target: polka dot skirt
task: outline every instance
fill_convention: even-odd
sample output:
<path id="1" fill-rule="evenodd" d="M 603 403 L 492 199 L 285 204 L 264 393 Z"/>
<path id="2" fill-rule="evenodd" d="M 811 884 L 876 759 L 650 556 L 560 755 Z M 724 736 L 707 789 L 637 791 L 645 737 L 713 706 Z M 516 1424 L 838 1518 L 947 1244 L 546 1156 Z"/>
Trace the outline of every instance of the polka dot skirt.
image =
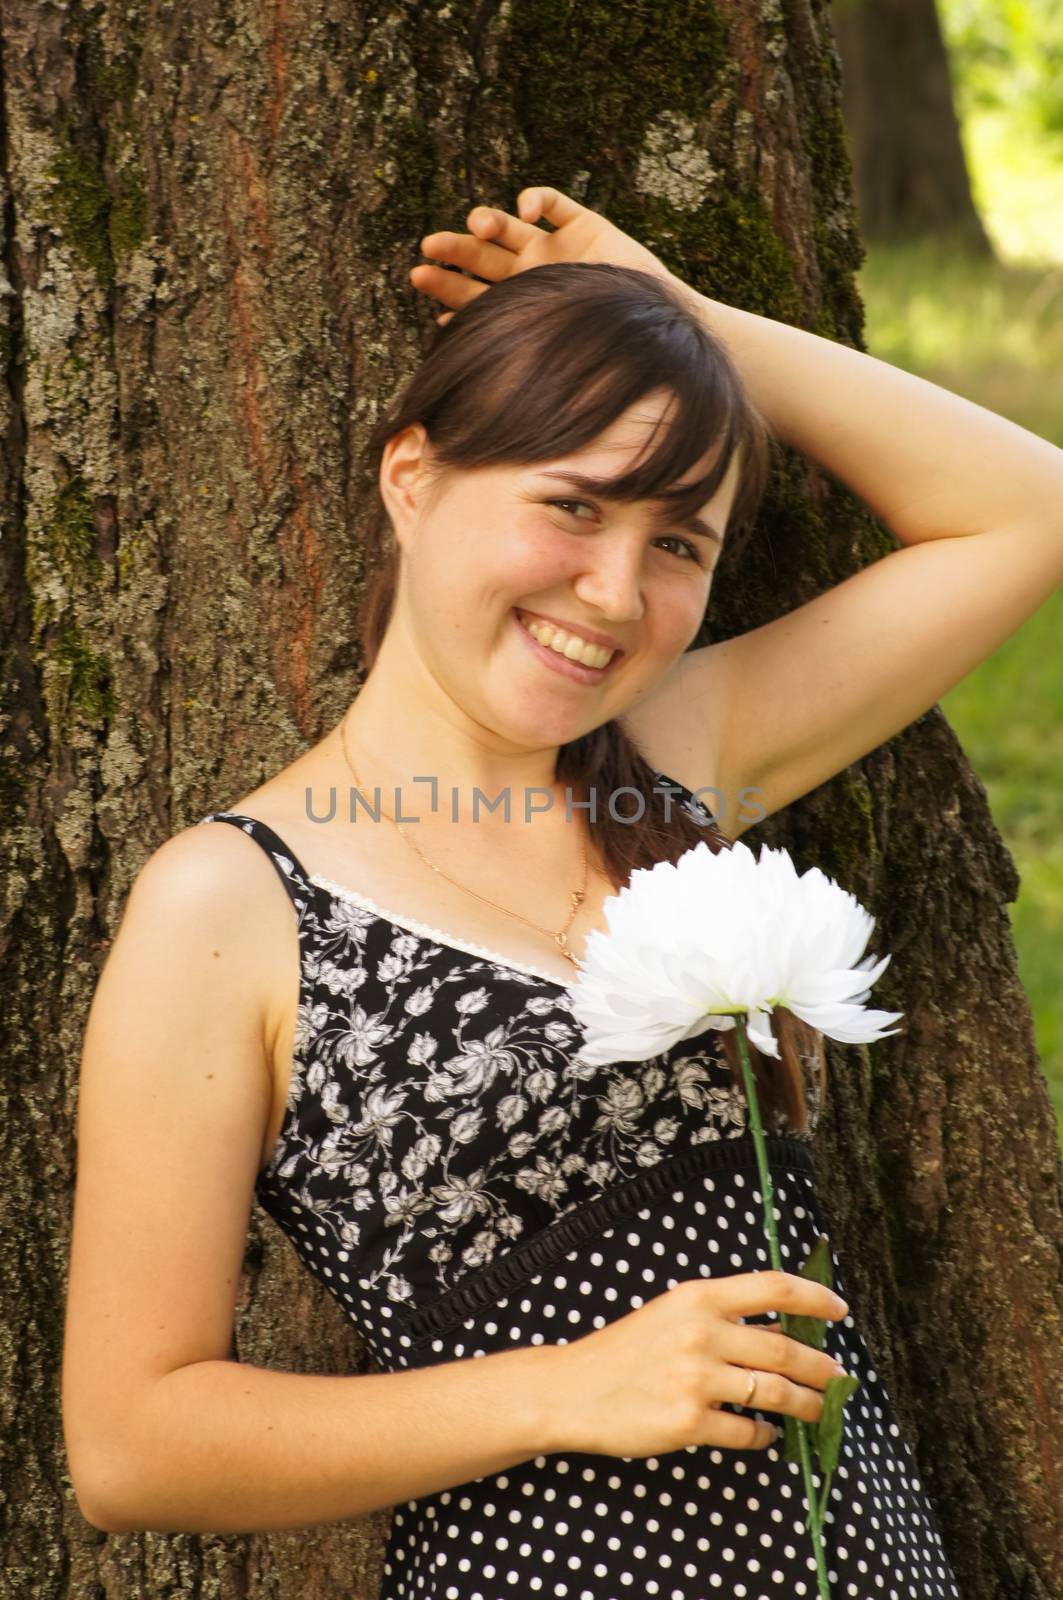
<path id="1" fill-rule="evenodd" d="M 567 988 L 554 978 L 385 910 L 352 889 L 309 874 L 271 827 L 247 815 L 217 813 L 268 853 L 297 913 L 301 967 L 299 1006 L 286 1113 L 255 1195 L 361 1333 L 379 1368 L 387 1372 L 479 1357 L 524 1345 L 565 1344 L 612 1322 L 685 1280 L 769 1269 L 759 1177 L 744 1101 L 712 1029 L 649 1062 L 584 1064 Z M 558 1452 L 394 1507 L 379 1600 L 520 1600 L 531 1594 L 582 1600 L 648 1595 L 668 1600 L 783 1600 L 818 1595 L 800 1468 L 781 1452 L 693 1446 L 647 1459 Z M 960 1600 L 931 1507 L 859 1331 L 849 1317 L 827 1327 L 826 1347 L 861 1384 L 845 1406 L 841 1452 L 826 1511 L 825 1541 L 832 1600 Z M 797 1272 L 826 1227 L 817 1204 L 810 1136 L 780 1126 L 766 1138 L 784 1268 Z M 834 1256 L 834 1286 L 845 1297 L 844 1271 Z"/>
<path id="2" fill-rule="evenodd" d="M 629 1459 L 574 1453 L 547 1456 L 395 1508 L 380 1600 L 502 1600 L 530 1593 L 586 1600 L 645 1594 L 668 1600 L 702 1600 L 715 1593 L 747 1600 L 818 1595 L 800 1465 L 784 1461 L 781 1441 L 766 1451 L 693 1446 L 656 1457 Z M 429 1342 L 433 1361 L 475 1357 L 523 1344 L 564 1343 L 614 1320 L 685 1278 L 767 1268 L 760 1195 L 755 1170 L 702 1178 L 592 1238 L 486 1313 Z M 862 1384 L 846 1405 L 842 1447 L 825 1517 L 825 1547 L 832 1600 L 960 1600 L 958 1590 L 910 1452 L 851 1316 L 828 1326 L 825 1347 Z M 796 1271 L 823 1228 L 809 1177 L 772 1175 L 784 1268 Z M 728 1405 L 723 1409 L 783 1423 L 780 1413 Z M 845 1298 L 843 1275 L 834 1255 L 834 1284 Z M 778 1322 L 771 1314 L 745 1319 L 750 1325 Z"/>

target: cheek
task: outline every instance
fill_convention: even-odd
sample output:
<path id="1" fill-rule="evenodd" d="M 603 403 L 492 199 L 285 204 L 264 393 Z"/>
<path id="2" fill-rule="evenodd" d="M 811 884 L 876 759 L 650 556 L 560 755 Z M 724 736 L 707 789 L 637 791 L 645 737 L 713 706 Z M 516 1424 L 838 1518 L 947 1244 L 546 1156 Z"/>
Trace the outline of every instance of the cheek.
<path id="1" fill-rule="evenodd" d="M 499 536 L 497 542 L 486 549 L 479 564 L 478 579 L 481 594 L 488 605 L 495 599 L 504 607 L 525 602 L 554 600 L 565 591 L 580 571 L 579 551 L 572 541 L 550 527 L 514 527 Z"/>
<path id="2" fill-rule="evenodd" d="M 673 649 L 685 649 L 693 640 L 704 623 L 708 605 L 708 589 L 704 581 L 691 581 L 683 585 L 673 584 L 669 591 L 658 596 L 654 634 Z"/>
<path id="3" fill-rule="evenodd" d="M 440 648 L 449 649 L 473 632 L 481 592 L 474 583 L 475 568 L 462 559 L 452 545 L 445 552 L 441 541 L 437 552 L 419 552 L 419 558 L 409 563 L 405 577 L 405 604 L 410 623 L 422 649 L 431 649 L 430 641 L 435 638 Z"/>
<path id="4" fill-rule="evenodd" d="M 422 634 L 450 639 L 481 638 L 499 625 L 499 617 L 517 604 L 557 593 L 566 580 L 563 546 L 554 532 L 507 527 L 500 517 L 492 528 L 492 513 L 482 507 L 458 523 L 449 522 L 445 528 L 437 525 L 409 564 L 405 577 L 409 606 L 414 622 Z"/>
<path id="5" fill-rule="evenodd" d="M 499 556 L 504 565 L 507 560 L 515 570 L 545 573 L 563 571 L 569 563 L 577 559 L 575 542 L 544 519 L 514 520 L 500 541 Z"/>

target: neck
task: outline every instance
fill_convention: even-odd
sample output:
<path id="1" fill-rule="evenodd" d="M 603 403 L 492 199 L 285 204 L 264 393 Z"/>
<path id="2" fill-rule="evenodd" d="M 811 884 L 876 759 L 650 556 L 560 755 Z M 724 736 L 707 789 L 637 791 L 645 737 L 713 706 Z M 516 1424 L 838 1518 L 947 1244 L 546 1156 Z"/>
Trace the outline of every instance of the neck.
<path id="1" fill-rule="evenodd" d="M 478 818 L 484 826 L 505 822 L 507 798 L 510 822 L 517 824 L 565 821 L 565 785 L 555 779 L 559 744 L 530 748 L 513 746 L 476 723 L 436 691 L 409 695 L 374 670 L 329 737 L 331 746 L 329 768 L 337 773 L 337 784 L 356 786 L 371 806 L 379 802 L 387 814 L 396 815 L 397 799 L 405 816 L 435 817 L 438 822 L 466 822 Z"/>

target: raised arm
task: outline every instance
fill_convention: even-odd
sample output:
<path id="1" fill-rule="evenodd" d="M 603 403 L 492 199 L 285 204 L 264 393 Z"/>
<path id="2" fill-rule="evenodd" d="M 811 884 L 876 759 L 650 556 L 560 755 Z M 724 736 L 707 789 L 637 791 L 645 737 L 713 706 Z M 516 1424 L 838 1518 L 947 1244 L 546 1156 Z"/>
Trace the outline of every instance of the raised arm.
<path id="1" fill-rule="evenodd" d="M 655 690 L 619 720 L 650 761 L 694 790 L 715 785 L 718 795 L 706 798 L 727 832 L 736 834 L 824 782 L 913 722 L 1002 644 L 1063 583 L 1063 450 L 959 395 L 838 342 L 710 299 L 681 282 L 650 251 L 601 216 L 551 187 L 521 190 L 517 217 L 484 205 L 468 213 L 469 233 L 436 233 L 420 241 L 426 255 L 491 281 L 555 261 L 606 261 L 662 276 L 725 344 L 772 432 L 841 480 L 878 515 L 902 545 L 798 609 L 734 638 L 687 653 Z M 455 311 L 488 286 L 441 265 L 418 264 L 410 273 L 417 288 Z"/>
<path id="2" fill-rule="evenodd" d="M 468 213 L 469 233 L 438 232 L 421 239 L 423 252 L 448 266 L 418 264 L 409 273 L 417 289 L 453 309 L 439 316 L 440 323 L 490 286 L 463 275 L 466 271 L 493 281 L 551 262 L 603 261 L 648 272 L 667 282 L 728 348 L 753 399 L 775 436 L 812 458 L 846 484 L 883 519 L 902 544 L 1023 527 L 1041 530 L 1045 572 L 1063 581 L 1063 452 L 1051 443 L 949 391 L 848 346 L 701 295 L 668 270 L 652 252 L 597 213 L 549 186 L 522 189 L 516 217 L 496 207 L 478 206 Z M 536 225 L 541 217 L 555 230 L 548 233 Z"/>
<path id="3" fill-rule="evenodd" d="M 671 676 L 635 710 L 627 731 L 654 748 L 661 764 L 691 788 L 714 783 L 723 797 L 721 823 L 734 836 L 823 783 L 915 721 L 1017 631 L 1063 582 L 1063 451 L 1033 433 L 933 383 L 829 339 L 701 297 L 683 286 L 699 317 L 726 343 L 755 401 L 776 435 L 817 462 L 860 496 L 902 545 L 806 604 L 745 634 L 687 653 Z M 754 809 L 741 810 L 741 791 L 755 790 Z"/>

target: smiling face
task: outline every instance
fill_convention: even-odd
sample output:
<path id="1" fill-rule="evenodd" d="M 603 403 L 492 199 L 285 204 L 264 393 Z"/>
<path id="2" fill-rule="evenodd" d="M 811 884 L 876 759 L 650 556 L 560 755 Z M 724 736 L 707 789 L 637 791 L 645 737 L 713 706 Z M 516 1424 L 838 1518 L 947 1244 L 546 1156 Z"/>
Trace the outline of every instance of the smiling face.
<path id="1" fill-rule="evenodd" d="M 402 555 L 391 629 L 435 683 L 486 732 L 519 749 L 566 743 L 621 714 L 657 684 L 692 642 L 702 622 L 721 545 L 709 528 L 722 536 L 737 489 L 738 460 L 733 459 L 718 492 L 688 521 L 662 500 L 610 501 L 586 480 L 617 478 L 652 449 L 653 436 L 672 399 L 661 390 L 636 403 L 588 446 L 556 460 L 449 471 L 435 479 L 423 427 L 409 428 L 389 442 L 381 462 L 381 490 Z M 610 659 L 581 651 L 581 639 L 616 647 Z M 710 467 L 714 452 L 710 448 L 682 482 L 692 482 Z"/>

